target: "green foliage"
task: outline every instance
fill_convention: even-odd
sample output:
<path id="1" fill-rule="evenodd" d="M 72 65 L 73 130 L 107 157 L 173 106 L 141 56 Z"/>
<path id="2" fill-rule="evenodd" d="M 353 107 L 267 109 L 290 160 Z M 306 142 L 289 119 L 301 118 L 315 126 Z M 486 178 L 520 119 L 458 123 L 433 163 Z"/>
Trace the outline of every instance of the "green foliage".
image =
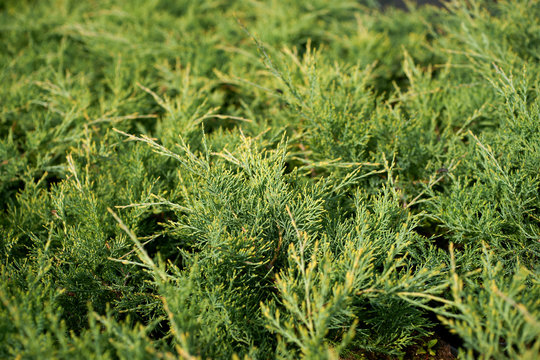
<path id="1" fill-rule="evenodd" d="M 502 353 L 511 358 L 522 359 L 535 359 L 540 351 L 540 341 L 538 335 L 540 324 L 537 317 L 528 310 L 539 309 L 539 289 L 538 276 L 523 267 L 516 268 L 512 277 L 505 276 L 500 262 L 493 264 L 493 253 L 484 247 L 480 277 L 468 276 L 464 279 L 457 276 L 454 262 L 451 273 L 451 289 L 452 293 L 451 306 L 456 309 L 456 315 L 442 316 L 442 321 L 462 336 L 467 352 L 463 352 L 462 357 L 473 359 L 489 359 L 502 357 Z M 483 283 L 482 287 L 474 286 L 479 282 Z"/>
<path id="2" fill-rule="evenodd" d="M 460 359 L 535 359 L 540 351 L 538 260 L 540 253 L 540 2 L 536 0 L 502 1 L 452 0 L 442 8 L 409 6 L 408 11 L 382 7 L 378 1 L 139 1 L 103 0 L 88 2 L 50 0 L 44 1 L 4 1 L 0 6 L 0 204 L 0 358 L 94 358 L 117 359 L 296 358 L 319 359 L 433 356 L 449 340 L 437 332 L 444 326 L 457 335 Z"/>

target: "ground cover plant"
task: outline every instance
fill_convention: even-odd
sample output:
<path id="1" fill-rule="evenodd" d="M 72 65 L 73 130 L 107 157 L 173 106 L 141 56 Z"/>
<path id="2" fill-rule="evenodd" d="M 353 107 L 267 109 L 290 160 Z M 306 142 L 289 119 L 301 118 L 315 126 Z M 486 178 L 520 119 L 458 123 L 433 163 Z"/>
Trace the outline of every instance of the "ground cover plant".
<path id="1" fill-rule="evenodd" d="M 297 359 L 537 359 L 540 352 L 540 88 L 540 0 L 497 1 L 453 0 L 441 7 L 408 5 L 407 10 L 387 7 L 377 1 L 133 0 L 6 0 L 0 7 L 0 358 L 197 359 Z"/>

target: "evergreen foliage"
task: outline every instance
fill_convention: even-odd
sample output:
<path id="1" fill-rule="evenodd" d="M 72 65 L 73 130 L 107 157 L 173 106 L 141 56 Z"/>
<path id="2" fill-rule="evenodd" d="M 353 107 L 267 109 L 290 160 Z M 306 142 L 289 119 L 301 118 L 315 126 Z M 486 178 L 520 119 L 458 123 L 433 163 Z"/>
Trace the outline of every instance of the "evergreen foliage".
<path id="1" fill-rule="evenodd" d="M 450 0 L 442 7 L 409 5 L 408 11 L 382 7 L 377 1 L 308 1 L 44 0 L 8 0 L 0 3 L 0 218 L 0 358 L 121 359 L 291 358 L 321 359 L 414 358 L 414 349 L 438 347 L 442 329 L 453 332 L 459 359 L 536 359 L 540 351 L 540 88 L 540 0 Z"/>

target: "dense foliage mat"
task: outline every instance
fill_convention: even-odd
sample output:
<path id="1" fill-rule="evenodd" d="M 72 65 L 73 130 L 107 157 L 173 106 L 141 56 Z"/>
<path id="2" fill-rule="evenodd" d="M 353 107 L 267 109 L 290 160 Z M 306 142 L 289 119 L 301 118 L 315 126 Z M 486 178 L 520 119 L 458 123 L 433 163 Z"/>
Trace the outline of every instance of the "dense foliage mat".
<path id="1" fill-rule="evenodd" d="M 37 359 L 269 358 L 352 359 L 444 357 L 470 359 L 537 359 L 540 349 L 540 22 L 540 0 L 454 0 L 440 7 L 410 5 L 407 11 L 383 7 L 375 1 L 139 0 L 54 1 L 6 0 L 0 6 L 0 358 Z"/>

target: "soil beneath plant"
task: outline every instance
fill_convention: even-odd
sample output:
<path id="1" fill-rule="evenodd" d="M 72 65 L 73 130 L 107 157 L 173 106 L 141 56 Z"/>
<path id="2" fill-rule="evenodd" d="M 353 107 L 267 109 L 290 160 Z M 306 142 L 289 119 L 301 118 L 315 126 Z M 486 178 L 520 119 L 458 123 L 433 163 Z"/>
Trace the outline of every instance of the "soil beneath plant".
<path id="1" fill-rule="evenodd" d="M 432 348 L 436 355 L 424 354 L 418 354 L 418 350 L 422 347 L 414 346 L 407 350 L 406 354 L 403 359 L 418 360 L 429 360 L 433 359 L 442 360 L 448 360 L 457 359 L 452 352 L 451 345 L 439 338 L 435 337 L 438 340 L 436 345 Z M 427 338 L 426 343 L 430 340 Z"/>
<path id="2" fill-rule="evenodd" d="M 434 338 L 437 339 L 437 343 L 433 347 L 434 355 L 427 353 L 419 354 L 419 352 L 422 348 L 422 346 L 412 346 L 407 349 L 405 354 L 402 359 L 405 360 L 453 360 L 457 359 L 452 350 L 450 344 L 446 342 L 438 336 L 425 339 L 425 343 L 427 343 Z M 394 356 L 384 356 L 380 354 L 373 354 L 362 352 L 353 352 L 340 358 L 342 360 L 398 360 L 398 358 Z"/>

